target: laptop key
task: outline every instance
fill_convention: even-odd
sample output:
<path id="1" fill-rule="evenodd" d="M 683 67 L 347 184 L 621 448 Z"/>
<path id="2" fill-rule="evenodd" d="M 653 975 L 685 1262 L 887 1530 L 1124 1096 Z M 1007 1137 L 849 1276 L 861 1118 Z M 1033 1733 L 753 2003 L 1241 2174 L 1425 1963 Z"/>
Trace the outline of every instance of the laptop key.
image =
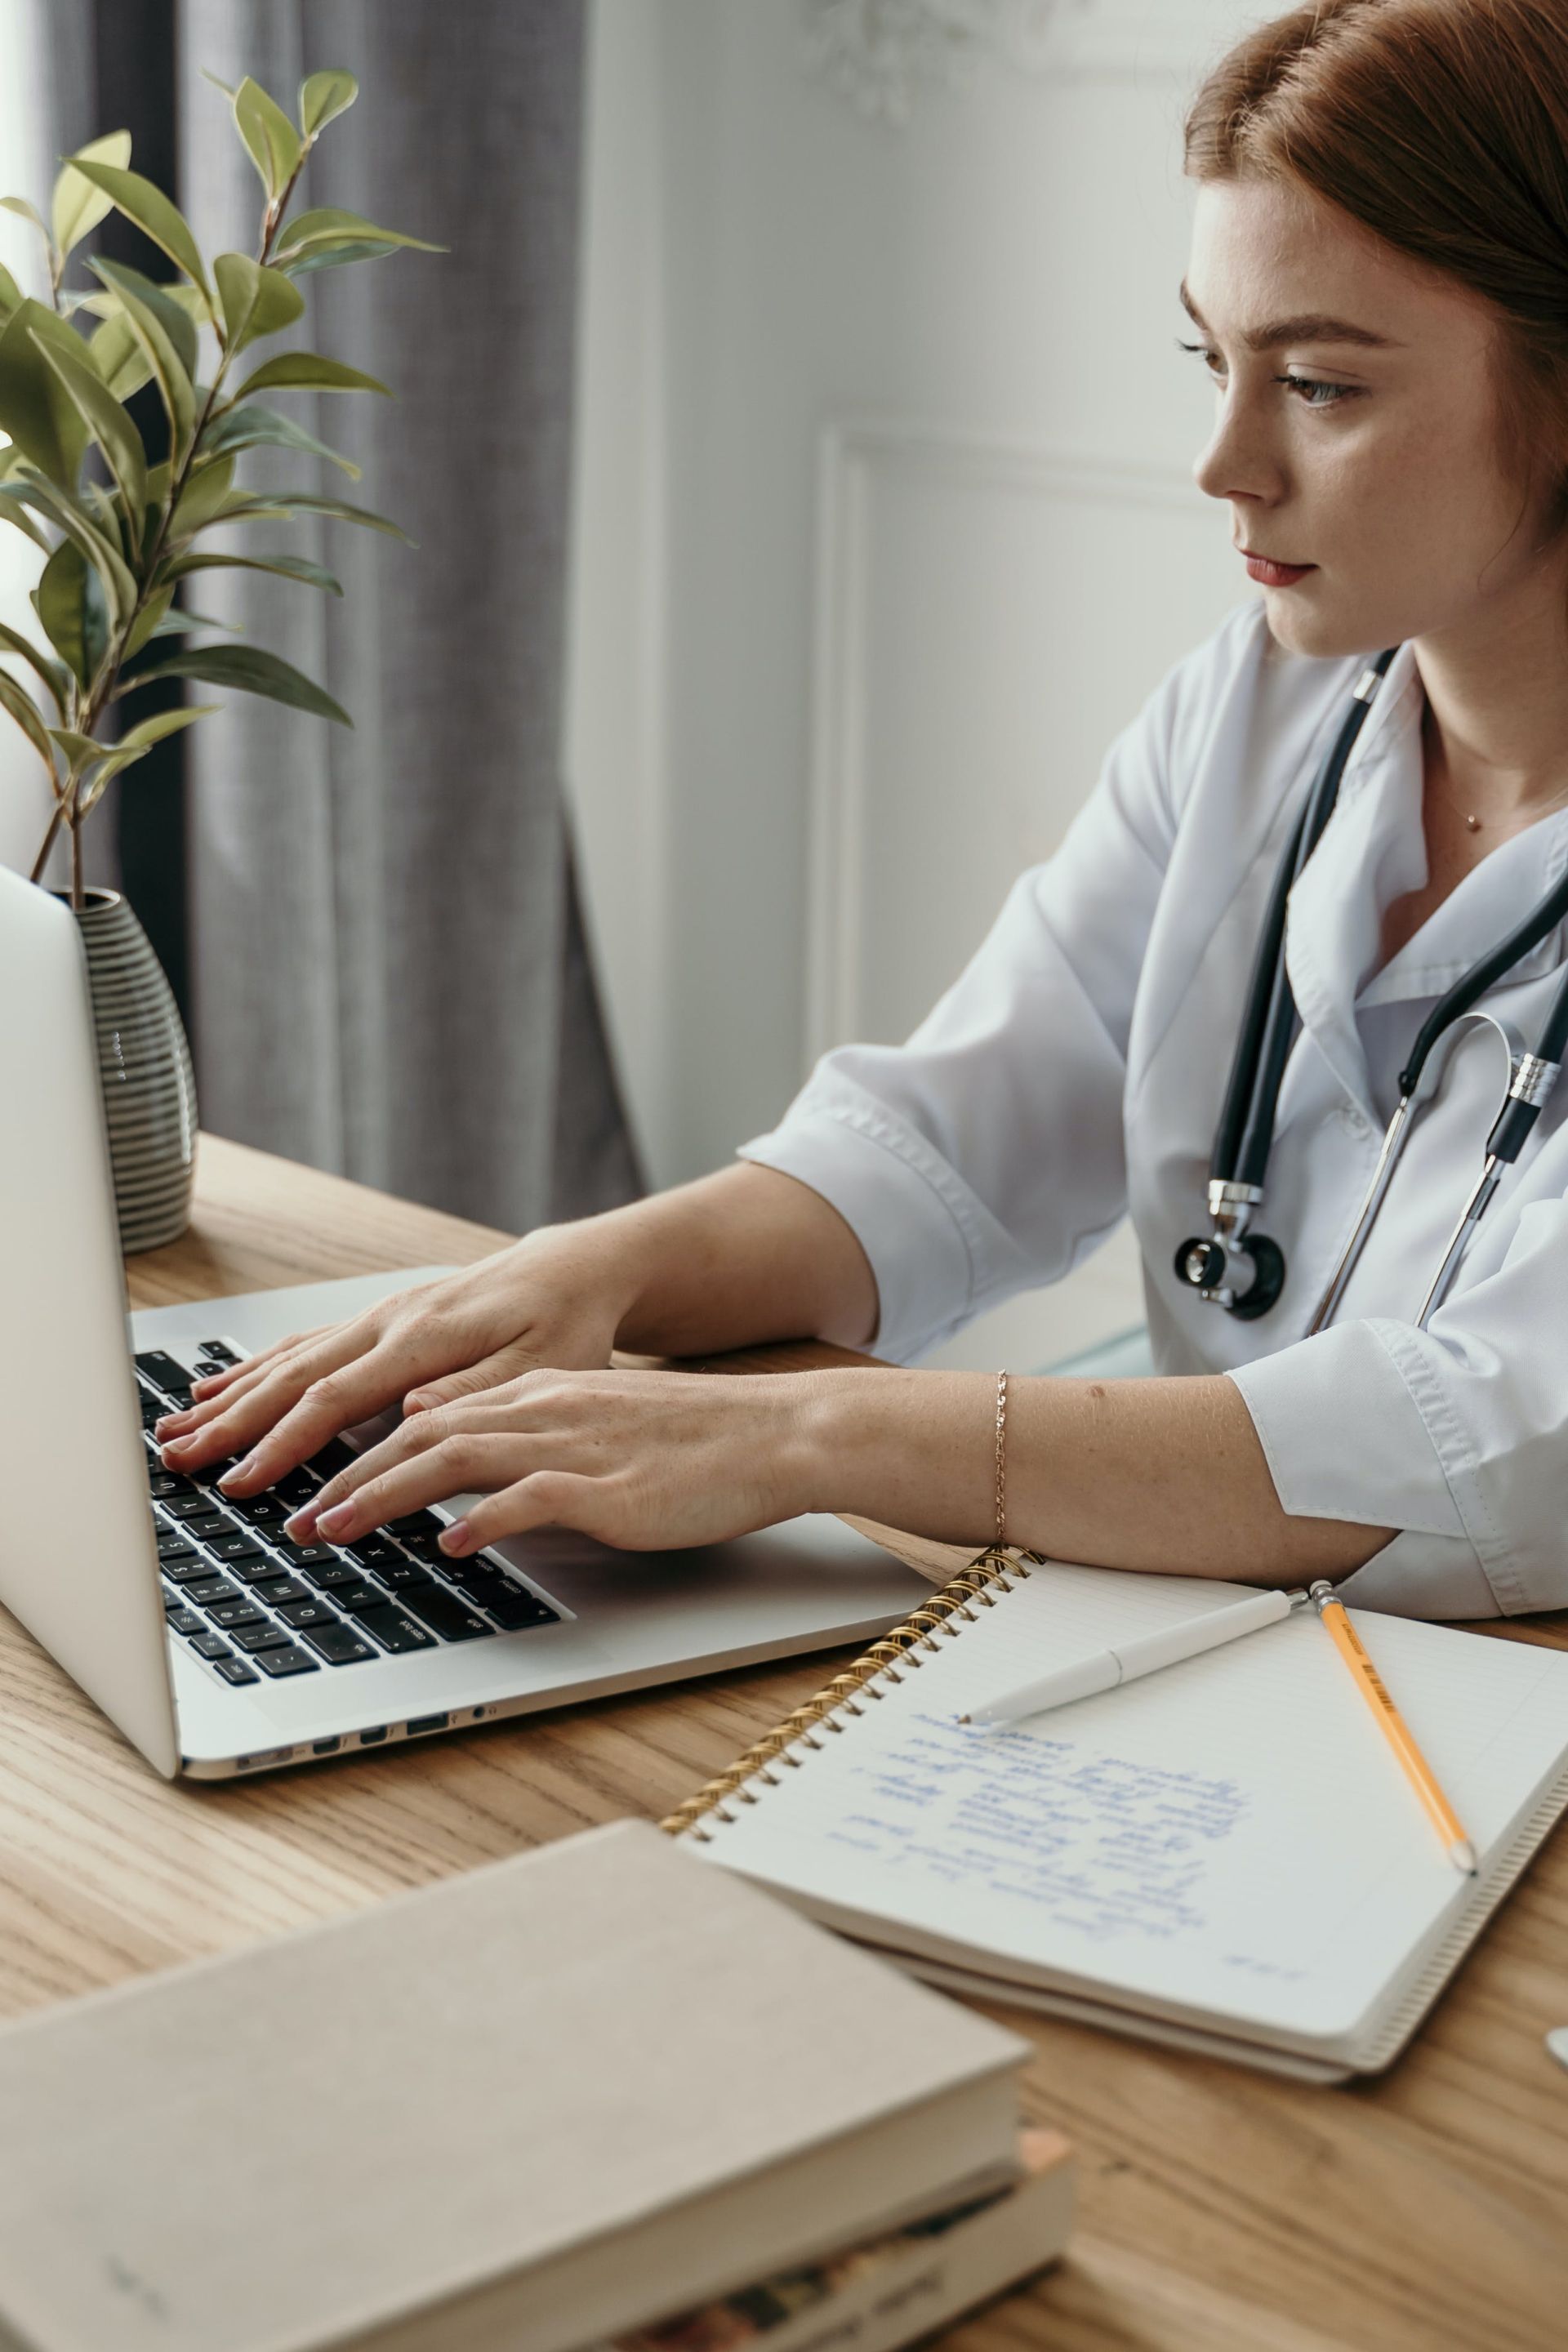
<path id="1" fill-rule="evenodd" d="M 167 1503 L 178 1498 L 189 1498 L 194 1496 L 196 1491 L 190 1481 L 179 1474 L 154 1467 L 149 1474 L 149 1489 L 153 1497 Z"/>
<path id="2" fill-rule="evenodd" d="M 289 1630 L 265 1620 L 255 1625 L 244 1627 L 233 1632 L 232 1638 L 239 1650 L 248 1654 L 280 1646 L 290 1640 Z"/>
<path id="3" fill-rule="evenodd" d="M 378 1607 L 363 1609 L 357 1612 L 358 1624 L 370 1632 L 384 1649 L 395 1655 L 437 1646 L 435 1636 L 387 1601 L 384 1601 Z"/>
<path id="4" fill-rule="evenodd" d="M 393 1559 L 378 1565 L 372 1571 L 380 1583 L 395 1592 L 410 1585 L 428 1580 L 428 1570 L 422 1564 L 399 1554 Z"/>
<path id="5" fill-rule="evenodd" d="M 291 1577 L 276 1575 L 261 1580 L 247 1578 L 255 1598 L 275 1610 L 286 1604 L 301 1602 L 312 1598 L 309 1589 L 301 1580 Z"/>
<path id="6" fill-rule="evenodd" d="M 264 1613 L 247 1598 L 206 1606 L 206 1613 L 214 1624 L 224 1630 L 237 1630 L 264 1622 Z"/>
<path id="7" fill-rule="evenodd" d="M 181 1490 L 162 1500 L 162 1509 L 166 1519 L 176 1522 L 184 1522 L 212 1512 L 213 1507 L 210 1497 L 182 1478 L 179 1482 Z"/>
<path id="8" fill-rule="evenodd" d="M 313 1627 L 336 1626 L 340 1622 L 334 1612 L 321 1599 L 306 1598 L 288 1601 L 279 1605 L 279 1613 L 287 1624 L 301 1631 Z"/>
<path id="9" fill-rule="evenodd" d="M 331 1588 L 331 1599 L 337 1607 L 357 1616 L 362 1607 L 374 1607 L 382 1604 L 386 1597 L 384 1592 L 361 1577 L 347 1584 L 341 1584 Z"/>
<path id="10" fill-rule="evenodd" d="M 321 1482 L 302 1466 L 298 1466 L 274 1482 L 271 1491 L 292 1508 L 299 1507 L 310 1500 L 317 1492 Z"/>
<path id="11" fill-rule="evenodd" d="M 306 1570 L 330 1565 L 340 1568 L 343 1565 L 340 1555 L 324 1544 L 300 1544 L 285 1538 L 279 1538 L 274 1547 L 292 1568 Z"/>
<path id="12" fill-rule="evenodd" d="M 318 1662 L 304 1650 L 295 1645 L 289 1647 L 268 1649 L 257 1654 L 254 1662 L 268 1676 L 277 1678 L 319 1670 Z"/>
<path id="13" fill-rule="evenodd" d="M 167 1622 L 172 1631 L 183 1636 L 205 1633 L 205 1622 L 196 1611 L 186 1606 L 180 1601 L 165 1601 L 165 1611 Z"/>
<path id="14" fill-rule="evenodd" d="M 137 1370 L 166 1395 L 171 1390 L 188 1386 L 190 1376 L 185 1369 L 163 1349 L 137 1352 L 134 1360 Z"/>
<path id="15" fill-rule="evenodd" d="M 313 1472 L 324 1482 L 353 1464 L 359 1457 L 341 1438 L 330 1441 L 303 1465 L 307 1471 Z"/>
<path id="16" fill-rule="evenodd" d="M 482 1604 L 505 1631 L 523 1630 L 548 1623 L 558 1623 L 562 1621 L 556 1612 L 531 1594 L 514 1587 L 506 1595 L 486 1600 Z"/>
<path id="17" fill-rule="evenodd" d="M 210 1570 L 200 1579 L 181 1580 L 186 1599 L 191 1602 L 205 1609 L 216 1604 L 238 1601 L 243 1597 L 236 1586 Z"/>
<path id="18" fill-rule="evenodd" d="M 344 1558 L 362 1568 L 370 1569 L 395 1562 L 402 1557 L 396 1546 L 381 1535 L 373 1534 L 344 1547 Z"/>
<path id="19" fill-rule="evenodd" d="M 331 1664 L 340 1665 L 374 1658 L 378 1654 L 372 1643 L 366 1641 L 352 1628 L 340 1622 L 328 1626 L 305 1628 L 305 1639 L 316 1652 Z"/>
<path id="20" fill-rule="evenodd" d="M 456 1642 L 494 1634 L 496 1629 L 480 1617 L 456 1593 L 432 1581 L 426 1586 L 408 1588 L 400 1592 L 399 1601 L 447 1642 Z"/>
<path id="21" fill-rule="evenodd" d="M 233 1522 L 209 1505 L 201 1514 L 184 1517 L 179 1523 L 186 1534 L 194 1540 L 204 1543 L 215 1537 L 235 1532 Z"/>
<path id="22" fill-rule="evenodd" d="M 230 1685 L 252 1684 L 258 1682 L 259 1678 L 252 1666 L 243 1660 L 230 1654 L 214 1662 L 217 1672 Z"/>
<path id="23" fill-rule="evenodd" d="M 265 1558 L 262 1547 L 247 1533 L 236 1531 L 211 1538 L 206 1548 L 221 1559 L 236 1564 Z"/>
<path id="24" fill-rule="evenodd" d="M 215 1663 L 232 1654 L 227 1645 L 217 1634 L 205 1630 L 191 1639 L 190 1646 L 197 1654 L 209 1661 Z"/>
<path id="25" fill-rule="evenodd" d="M 197 1349 L 202 1358 L 211 1360 L 221 1368 L 226 1368 L 240 1360 L 236 1351 L 224 1341 L 217 1339 L 207 1339 L 197 1342 Z"/>
<path id="26" fill-rule="evenodd" d="M 289 1514 L 289 1506 L 268 1491 L 255 1496 L 233 1500 L 228 1507 L 234 1514 L 254 1528 L 280 1527 Z"/>
<path id="27" fill-rule="evenodd" d="M 183 1547 L 176 1552 L 160 1553 L 160 1564 L 163 1576 L 178 1586 L 209 1577 L 214 1573 L 213 1564 L 202 1558 L 190 1547 Z"/>

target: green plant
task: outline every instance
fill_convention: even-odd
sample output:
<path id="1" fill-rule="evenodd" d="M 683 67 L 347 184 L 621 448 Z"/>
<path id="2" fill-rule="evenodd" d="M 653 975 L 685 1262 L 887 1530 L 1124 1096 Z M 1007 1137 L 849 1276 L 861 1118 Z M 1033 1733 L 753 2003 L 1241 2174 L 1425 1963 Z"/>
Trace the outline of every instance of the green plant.
<path id="1" fill-rule="evenodd" d="M 100 740 L 110 709 L 153 678 L 175 677 L 249 691 L 349 725 L 348 714 L 315 683 L 275 654 L 212 638 L 165 652 L 157 641 L 217 627 L 176 602 L 186 580 L 216 565 L 262 570 L 340 595 L 333 575 L 301 554 L 208 552 L 201 541 L 218 527 L 314 514 L 405 537 L 386 518 L 312 490 L 247 491 L 235 483 L 237 459 L 252 446 L 279 446 L 360 471 L 257 395 L 290 390 L 386 393 L 387 387 L 341 362 L 291 348 L 231 379 L 239 356 L 303 315 L 300 279 L 323 268 L 434 247 L 335 208 L 287 212 L 317 137 L 359 94 L 347 72 L 314 72 L 301 85 L 298 123 L 250 78 L 224 93 L 265 191 L 256 254 L 219 253 L 208 268 L 181 212 L 153 183 L 130 170 L 131 134 L 117 131 L 68 158 L 54 187 L 49 221 L 20 197 L 0 200 L 43 234 L 52 304 L 27 299 L 3 267 L 0 273 L 0 519 L 26 533 L 47 558 L 32 600 L 48 650 L 0 623 L 0 656 L 16 656 L 31 669 L 30 691 L 0 665 L 0 702 L 45 764 L 55 805 L 32 877 L 37 881 L 61 827 L 70 839 L 72 905 L 82 905 L 80 827 L 113 776 L 218 704 L 163 711 Z M 120 262 L 93 258 L 94 289 L 71 289 L 63 283 L 71 253 L 112 208 L 123 215 L 174 264 L 177 278 L 159 282 Z M 166 449 L 152 457 L 126 403 L 151 383 L 166 423 Z"/>

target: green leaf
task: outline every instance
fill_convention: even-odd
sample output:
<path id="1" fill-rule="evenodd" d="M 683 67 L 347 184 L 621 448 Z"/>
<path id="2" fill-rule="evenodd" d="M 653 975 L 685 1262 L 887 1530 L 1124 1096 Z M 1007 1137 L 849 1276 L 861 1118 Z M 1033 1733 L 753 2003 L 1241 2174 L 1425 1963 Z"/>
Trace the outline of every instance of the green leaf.
<path id="1" fill-rule="evenodd" d="M 250 76 L 246 77 L 234 95 L 235 122 L 266 189 L 268 199 L 275 202 L 285 191 L 301 155 L 300 135 L 281 108 Z"/>
<path id="2" fill-rule="evenodd" d="M 11 313 L 25 299 L 19 287 L 9 270 L 0 265 L 0 321 L 8 317 Z"/>
<path id="3" fill-rule="evenodd" d="M 221 710 L 222 705 L 186 706 L 153 715 L 136 723 L 121 736 L 118 748 L 121 751 L 132 751 L 143 749 L 191 725 L 204 716 Z"/>
<path id="4" fill-rule="evenodd" d="M 224 412 L 204 438 L 204 451 L 210 455 L 226 454 L 258 446 L 278 446 L 324 457 L 355 479 L 360 478 L 361 468 L 307 433 L 290 419 L 260 405 L 237 405 Z"/>
<path id="5" fill-rule="evenodd" d="M 116 745 L 103 743 L 78 730 L 63 728 L 47 730 L 50 738 L 65 753 L 73 774 L 82 772 L 100 761 L 114 758 Z"/>
<path id="6" fill-rule="evenodd" d="M 19 530 L 47 555 L 52 551 L 52 543 L 47 536 L 33 521 L 26 508 L 30 483 L 25 480 L 0 478 L 0 520 Z M 4 454 L 6 459 L 13 459 L 17 453 L 7 449 Z"/>
<path id="7" fill-rule="evenodd" d="M 215 646 L 191 649 L 142 670 L 121 691 L 160 677 L 183 677 L 216 686 L 248 691 L 352 727 L 348 714 L 323 689 L 279 656 L 254 647 Z"/>
<path id="8" fill-rule="evenodd" d="M 289 520 L 299 514 L 315 514 L 357 524 L 393 537 L 411 546 L 416 544 L 395 522 L 373 511 L 342 501 L 312 493 L 281 490 L 275 492 L 237 493 L 226 501 L 219 519 L 223 520 Z"/>
<path id="9" fill-rule="evenodd" d="M 232 101 L 236 94 L 237 86 L 228 84 L 205 66 L 200 69 L 204 79 L 222 92 Z"/>
<path id="10" fill-rule="evenodd" d="M 93 440 L 97 442 L 123 499 L 127 515 L 138 528 L 146 496 L 146 458 L 141 436 L 124 408 L 111 396 L 83 350 L 80 357 L 35 332 L 33 339 L 65 388 Z"/>
<path id="11" fill-rule="evenodd" d="M 95 366 L 111 395 L 123 403 L 153 377 L 153 367 L 123 311 L 117 307 L 113 315 L 103 321 L 91 335 L 89 346 Z"/>
<path id="12" fill-rule="evenodd" d="M 389 252 L 402 247 L 439 253 L 448 248 L 384 228 L 355 213 L 334 207 L 318 207 L 306 211 L 283 226 L 271 257 L 274 265 L 280 268 L 315 266 L 305 258 L 316 250 L 348 242 Z"/>
<path id="13" fill-rule="evenodd" d="M 110 197 L 111 204 L 153 241 L 205 295 L 209 291 L 199 251 L 189 227 L 175 205 L 150 181 L 137 173 L 92 160 L 85 149 L 71 159 L 81 174 Z"/>
<path id="14" fill-rule="evenodd" d="M 63 719 L 68 687 L 68 676 L 58 663 L 49 660 L 28 639 L 5 623 L 0 623 L 0 650 L 15 653 L 28 662 L 48 692 Z"/>
<path id="15" fill-rule="evenodd" d="M 15 494 L 45 514 L 85 556 L 103 583 L 112 620 L 117 625 L 134 610 L 138 595 L 137 585 L 121 553 L 80 507 L 47 481 L 34 479 L 18 484 Z"/>
<path id="16" fill-rule="evenodd" d="M 241 401 L 258 391 L 281 388 L 309 388 L 320 391 L 371 391 L 391 397 L 389 388 L 370 375 L 334 360 L 306 352 L 283 352 L 260 365 L 240 386 L 235 397 Z"/>
<path id="17" fill-rule="evenodd" d="M 38 302 L 25 299 L 12 313 L 0 334 L 0 426 L 42 473 L 65 490 L 74 487 L 89 432 L 59 379 L 47 363 L 38 344 L 58 349 L 63 342 L 85 356 L 87 347 L 76 332 Z"/>
<path id="18" fill-rule="evenodd" d="M 57 772 L 49 734 L 35 704 L 23 688 L 6 672 L 0 670 L 0 703 L 26 736 L 47 767 L 52 781 Z"/>
<path id="19" fill-rule="evenodd" d="M 166 567 L 169 578 L 177 579 L 195 571 L 226 568 L 244 568 L 272 573 L 321 588 L 341 597 L 343 593 L 341 583 L 328 570 L 308 558 L 286 553 L 249 557 L 220 553 L 199 553 L 179 557 Z"/>
<path id="20" fill-rule="evenodd" d="M 108 647 L 109 622 L 100 583 L 79 547 L 69 540 L 61 542 L 45 567 L 37 592 L 37 611 L 47 635 L 74 677 L 85 688 L 90 682 Z"/>
<path id="21" fill-rule="evenodd" d="M 175 449 L 183 453 L 195 429 L 195 407 L 192 374 L 169 331 L 161 305 L 146 299 L 145 289 L 151 283 L 122 265 L 96 257 L 91 265 L 105 284 L 121 298 L 124 314 L 151 368 L 169 418 Z"/>
<path id="22" fill-rule="evenodd" d="M 0 207 L 26 221 L 37 228 L 48 243 L 50 231 L 37 208 L 27 200 L 14 196 L 0 197 Z"/>
<path id="23" fill-rule="evenodd" d="M 53 242 L 62 263 L 78 243 L 109 214 L 112 200 L 101 188 L 93 184 L 71 163 L 66 165 L 56 182 L 52 202 Z M 131 131 L 122 130 L 97 138 L 79 152 L 87 159 L 122 168 L 129 163 L 132 149 Z"/>
<path id="24" fill-rule="evenodd" d="M 177 282 L 158 283 L 122 262 L 113 266 L 113 288 L 101 297 L 89 299 L 104 302 L 107 315 L 124 311 L 127 296 L 133 297 L 156 318 L 194 384 L 198 362 L 198 313 L 205 317 L 202 296 L 195 289 Z"/>
<path id="25" fill-rule="evenodd" d="M 195 471 L 188 480 L 173 514 L 168 539 L 174 543 L 191 536 L 212 521 L 229 496 L 234 472 L 233 457 L 221 457 Z"/>
<path id="26" fill-rule="evenodd" d="M 283 272 L 261 266 L 246 255 L 226 253 L 217 256 L 213 267 L 224 320 L 226 351 L 232 356 L 256 338 L 276 332 L 300 318 L 304 307 L 303 298 Z"/>
<path id="27" fill-rule="evenodd" d="M 155 591 L 149 596 L 137 615 L 126 642 L 123 657 L 129 658 L 141 649 L 158 630 L 171 605 L 175 591 L 172 584 Z"/>
<path id="28" fill-rule="evenodd" d="M 360 91 L 355 77 L 342 69 L 322 69 L 310 75 L 301 85 L 300 95 L 300 120 L 306 136 L 313 138 L 330 122 L 353 104 Z"/>
<path id="29" fill-rule="evenodd" d="M 148 633 L 150 638 L 170 635 L 184 635 L 195 629 L 218 629 L 239 635 L 245 635 L 243 628 L 234 622 L 195 614 L 175 606 L 164 614 Z"/>

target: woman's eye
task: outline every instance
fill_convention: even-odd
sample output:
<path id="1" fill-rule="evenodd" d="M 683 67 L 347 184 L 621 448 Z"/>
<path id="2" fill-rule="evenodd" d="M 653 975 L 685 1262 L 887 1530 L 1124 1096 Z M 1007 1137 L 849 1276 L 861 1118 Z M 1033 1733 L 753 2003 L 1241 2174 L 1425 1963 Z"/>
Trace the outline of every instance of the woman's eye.
<path id="1" fill-rule="evenodd" d="M 1354 389 L 1327 381 L 1286 373 L 1275 376 L 1273 382 L 1287 387 L 1298 395 L 1304 406 L 1325 410 L 1353 395 Z M 1215 382 L 1223 381 L 1224 370 L 1220 355 L 1214 348 L 1202 343 L 1190 342 L 1178 338 L 1178 347 L 1185 352 L 1200 356 Z"/>

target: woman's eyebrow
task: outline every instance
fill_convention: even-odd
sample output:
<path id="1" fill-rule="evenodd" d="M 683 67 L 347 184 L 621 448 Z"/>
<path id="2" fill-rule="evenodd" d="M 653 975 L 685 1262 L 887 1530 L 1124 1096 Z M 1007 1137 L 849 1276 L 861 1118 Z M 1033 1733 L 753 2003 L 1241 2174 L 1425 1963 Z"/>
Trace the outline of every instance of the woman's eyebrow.
<path id="1" fill-rule="evenodd" d="M 1258 353 L 1289 342 L 1340 342 L 1372 348 L 1403 348 L 1394 340 L 1356 324 L 1322 313 L 1305 313 L 1271 321 L 1243 332 L 1241 340 L 1248 350 Z M 1184 278 L 1179 289 L 1181 303 L 1194 323 L 1205 333 L 1210 332 L 1190 294 Z"/>

